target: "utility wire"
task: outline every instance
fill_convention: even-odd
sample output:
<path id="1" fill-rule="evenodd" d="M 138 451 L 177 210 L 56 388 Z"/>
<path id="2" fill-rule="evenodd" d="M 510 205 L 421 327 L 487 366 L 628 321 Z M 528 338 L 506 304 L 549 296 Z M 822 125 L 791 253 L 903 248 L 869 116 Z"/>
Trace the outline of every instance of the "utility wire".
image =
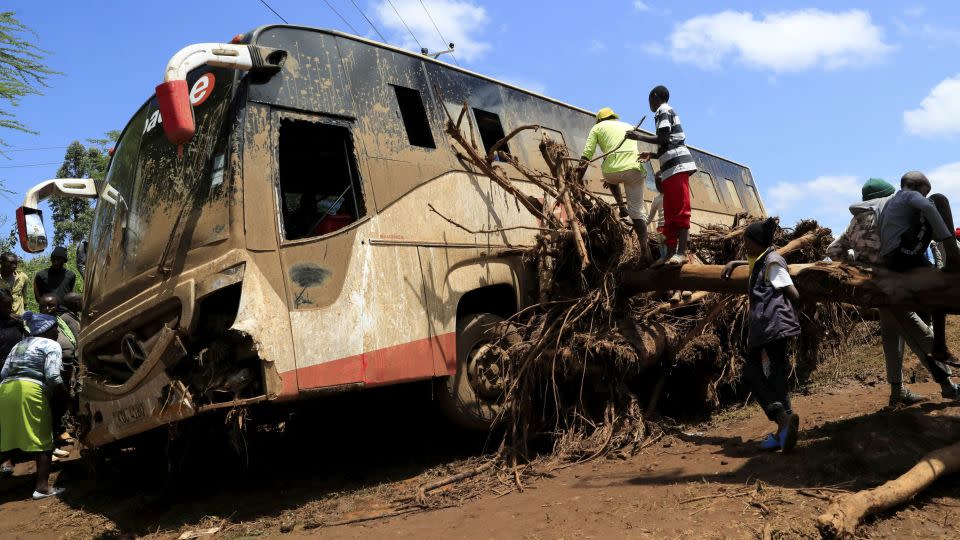
<path id="1" fill-rule="evenodd" d="M 345 19 L 333 6 L 328 0 L 323 0 L 329 8 L 354 32 L 355 35 L 360 33 L 352 26 L 350 22 Z"/>
<path id="2" fill-rule="evenodd" d="M 266 0 L 259 0 L 260 2 L 272 12 L 282 21 L 286 24 L 290 23 L 276 11 L 273 7 L 268 4 Z"/>
<path id="3" fill-rule="evenodd" d="M 423 0 L 419 0 L 424 10 L 436 31 L 444 44 L 450 43 L 445 39 L 433 18 L 425 4 Z M 452 51 L 449 53 L 459 68 L 460 65 Z"/>
<path id="4" fill-rule="evenodd" d="M 64 149 L 69 147 L 67 146 L 51 146 L 49 147 L 28 147 L 16 148 L 18 147 L 10 148 L 6 148 L 0 147 L 0 153 L 16 152 L 31 151 L 48 150 L 57 149 Z"/>
<path id="5" fill-rule="evenodd" d="M 393 0 L 387 0 L 397 15 L 403 25 L 422 51 L 423 47 L 422 45 L 411 30 L 402 17 L 392 1 Z"/>
<path id="6" fill-rule="evenodd" d="M 62 164 L 62 161 L 58 161 L 56 162 L 50 162 L 29 164 L 0 166 L 0 169 L 19 168 L 35 167 Z"/>
<path id="7" fill-rule="evenodd" d="M 354 0 L 351 0 L 351 2 L 354 6 L 373 29 L 378 35 L 384 43 L 389 43 L 388 41 L 365 13 L 356 3 Z"/>

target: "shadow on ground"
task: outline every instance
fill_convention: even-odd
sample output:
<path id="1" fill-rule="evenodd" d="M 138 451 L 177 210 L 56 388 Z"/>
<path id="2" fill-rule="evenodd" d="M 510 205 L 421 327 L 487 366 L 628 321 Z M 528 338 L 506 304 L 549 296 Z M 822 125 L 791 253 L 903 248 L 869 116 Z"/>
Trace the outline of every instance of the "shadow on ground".
<path id="1" fill-rule="evenodd" d="M 247 451 L 238 456 L 223 428 L 223 415 L 212 421 L 185 423 L 178 426 L 180 443 L 168 446 L 166 432 L 161 430 L 151 439 L 142 440 L 136 450 L 122 451 L 92 471 L 89 458 L 65 464 L 57 484 L 69 487 L 62 501 L 72 508 L 104 516 L 116 526 L 100 537 L 149 534 L 161 530 L 175 530 L 214 515 L 235 523 L 282 517 L 284 512 L 323 498 L 415 477 L 436 466 L 484 452 L 491 435 L 464 433 L 442 417 L 427 385 L 414 384 L 316 400 L 292 410 L 277 409 L 265 411 L 272 427 L 283 421 L 283 429 L 258 430 L 251 424 L 245 442 Z M 23 498 L 33 477 L 20 477 L 0 490 L 0 502 Z"/>
<path id="2" fill-rule="evenodd" d="M 874 413 L 830 422 L 802 432 L 796 450 L 790 454 L 760 452 L 755 440 L 744 440 L 740 437 L 704 436 L 681 434 L 677 437 L 693 444 L 719 447 L 713 454 L 726 457 L 748 459 L 738 470 L 705 477 L 709 480 L 743 484 L 759 480 L 771 486 L 794 488 L 842 484 L 845 489 L 858 490 L 873 487 L 898 476 L 910 468 L 926 453 L 960 440 L 960 417 L 936 413 L 949 408 L 956 410 L 957 404 L 939 402 L 898 409 L 883 409 Z M 684 474 L 678 470 L 655 471 L 619 481 L 635 485 L 663 485 L 704 481 L 704 474 Z M 940 487 L 956 487 L 957 477 L 951 477 L 940 483 Z"/>

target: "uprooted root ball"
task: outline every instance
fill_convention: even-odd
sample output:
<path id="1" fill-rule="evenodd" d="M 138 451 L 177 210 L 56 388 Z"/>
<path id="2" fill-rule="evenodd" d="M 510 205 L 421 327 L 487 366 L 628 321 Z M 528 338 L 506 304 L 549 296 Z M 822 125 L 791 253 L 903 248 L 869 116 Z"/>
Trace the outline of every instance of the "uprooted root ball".
<path id="1" fill-rule="evenodd" d="M 584 164 L 570 157 L 565 146 L 544 136 L 540 148 L 550 172 L 530 170 L 509 154 L 499 153 L 495 158 L 511 164 L 531 183 L 543 190 L 542 204 L 535 205 L 512 184 L 514 180 L 464 136 L 451 118 L 447 129 L 463 161 L 504 188 L 544 224 L 524 258 L 538 281 L 539 302 L 515 315 L 509 323 L 512 345 L 507 346 L 505 402 L 502 420 L 505 435 L 496 456 L 498 476 L 511 473 L 517 488 L 522 488 L 522 475 L 544 471 L 557 464 L 638 452 L 648 434 L 659 429 L 644 419 L 661 403 L 679 397 L 695 411 L 708 411 L 727 401 L 746 397 L 739 383 L 746 335 L 746 298 L 705 293 L 682 303 L 666 303 L 662 293 L 647 293 L 627 299 L 618 289 L 622 272 L 644 266 L 639 245 L 631 227 L 618 218 L 616 210 L 587 189 L 581 178 Z M 859 316 L 855 309 L 832 305 L 804 305 L 798 306 L 804 334 L 796 346 L 794 374 L 801 382 L 821 360 L 843 347 L 845 331 Z M 732 226 L 709 225 L 690 237 L 691 252 L 700 263 L 716 264 L 743 257 L 742 230 L 752 220 L 740 214 Z M 803 245 L 786 256 L 791 263 L 820 261 L 831 239 L 829 230 L 808 219 L 789 229 L 781 229 L 775 237 L 779 246 L 814 232 Z"/>

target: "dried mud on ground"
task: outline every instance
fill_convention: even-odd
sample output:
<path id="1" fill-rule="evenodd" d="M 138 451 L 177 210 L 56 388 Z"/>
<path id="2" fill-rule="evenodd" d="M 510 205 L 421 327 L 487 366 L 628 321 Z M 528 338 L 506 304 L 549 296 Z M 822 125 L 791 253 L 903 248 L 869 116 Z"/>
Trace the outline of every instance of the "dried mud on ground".
<path id="1" fill-rule="evenodd" d="M 822 365 L 807 391 L 794 400 L 804 428 L 796 453 L 787 456 L 756 451 L 756 440 L 771 428 L 755 405 L 731 408 L 704 423 L 671 426 L 663 437 L 631 459 L 601 461 L 569 467 L 529 484 L 523 492 L 492 491 L 449 508 L 339 526 L 319 526 L 386 510 L 393 499 L 413 493 L 420 483 L 458 471 L 486 447 L 487 439 L 459 436 L 426 404 L 405 402 L 342 413 L 358 400 L 337 402 L 326 408 L 328 417 L 309 416 L 311 437 L 271 440 L 246 471 L 221 463 L 202 463 L 190 477 L 163 487 L 163 475 L 147 472 L 152 466 L 132 456 L 115 476 L 93 480 L 78 461 L 63 465 L 60 482 L 71 490 L 63 500 L 28 501 L 31 483 L 27 465 L 19 466 L 15 477 L 0 480 L 0 537 L 35 538 L 106 538 L 128 536 L 175 538 L 188 531 L 218 529 L 210 538 L 278 537 L 297 538 L 611 538 L 816 538 L 814 520 L 836 491 L 869 488 L 905 471 L 928 451 L 960 439 L 960 405 L 940 399 L 937 386 L 928 382 L 911 385 L 934 399 L 916 406 L 889 410 L 879 344 L 852 350 L 846 357 Z M 940 538 L 960 535 L 960 479 L 948 476 L 907 506 L 868 520 L 859 533 L 869 538 Z M 907 377 L 925 376 L 913 360 L 908 360 Z M 389 394 L 376 397 L 387 402 L 408 398 Z M 955 337 L 960 327 L 956 318 L 949 323 Z"/>

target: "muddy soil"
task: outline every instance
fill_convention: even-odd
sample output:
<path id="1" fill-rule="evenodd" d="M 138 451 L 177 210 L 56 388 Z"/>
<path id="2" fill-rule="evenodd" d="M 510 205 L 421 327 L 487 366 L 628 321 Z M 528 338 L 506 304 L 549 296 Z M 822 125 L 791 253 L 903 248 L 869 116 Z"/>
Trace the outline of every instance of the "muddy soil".
<path id="1" fill-rule="evenodd" d="M 61 500 L 27 501 L 31 485 L 30 465 L 19 465 L 15 477 L 0 480 L 0 537 L 35 538 L 104 538 L 134 536 L 175 539 L 185 532 L 218 529 L 210 538 L 272 537 L 373 538 L 587 538 L 610 537 L 661 538 L 770 538 L 817 537 L 813 522 L 835 492 L 872 487 L 908 469 L 925 452 L 960 439 L 960 405 L 940 399 L 937 385 L 921 381 L 910 386 L 932 398 L 914 407 L 888 409 L 881 350 L 877 344 L 858 349 L 821 367 L 813 383 L 794 400 L 804 429 L 796 452 L 788 456 L 757 451 L 755 442 L 772 427 L 755 406 L 733 407 L 705 422 L 674 424 L 651 446 L 629 460 L 607 460 L 569 467 L 504 496 L 489 492 L 444 509 L 334 527 L 316 525 L 375 513 L 400 496 L 411 494 L 419 483 L 457 471 L 465 461 L 489 449 L 490 439 L 460 434 L 435 412 L 427 384 L 321 401 L 291 417 L 283 433 L 261 433 L 247 441 L 246 469 L 215 449 L 229 441 L 201 437 L 218 431 L 209 425 L 196 427 L 196 443 L 187 455 L 204 457 L 171 464 L 182 473 L 172 476 L 163 473 L 171 463 L 142 452 L 113 459 L 109 472 L 93 477 L 82 459 L 61 464 L 58 481 L 70 490 Z M 871 538 L 942 538 L 960 535 L 960 477 L 946 477 L 905 507 L 870 520 L 859 532 Z M 910 359 L 906 377 L 924 380 L 924 373 Z M 956 337 L 960 321 L 950 321 Z"/>

